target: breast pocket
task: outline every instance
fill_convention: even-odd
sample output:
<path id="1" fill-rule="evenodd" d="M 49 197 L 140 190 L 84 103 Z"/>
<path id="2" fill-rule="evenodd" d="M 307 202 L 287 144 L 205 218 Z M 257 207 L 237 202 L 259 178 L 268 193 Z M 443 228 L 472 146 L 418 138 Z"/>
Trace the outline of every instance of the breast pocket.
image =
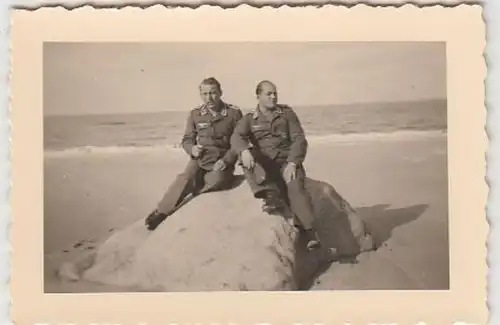
<path id="1" fill-rule="evenodd" d="M 278 137 L 284 140 L 288 140 L 289 138 L 289 130 L 287 121 L 281 118 L 274 121 L 272 127 L 272 132 L 275 137 Z"/>
<path id="2" fill-rule="evenodd" d="M 267 126 L 262 124 L 259 124 L 255 123 L 257 124 L 253 124 L 250 126 L 252 134 L 253 134 L 255 139 L 259 140 L 265 138 L 269 136 L 269 130 Z"/>
<path id="3" fill-rule="evenodd" d="M 199 134 L 205 134 L 212 133 L 212 126 L 210 122 L 198 122 L 197 124 L 196 122 L 196 127 Z"/>
<path id="4" fill-rule="evenodd" d="M 226 119 L 224 120 L 218 121 L 214 123 L 214 131 L 216 136 L 221 137 L 226 137 L 231 135 L 234 128 L 234 127 L 230 120 Z"/>

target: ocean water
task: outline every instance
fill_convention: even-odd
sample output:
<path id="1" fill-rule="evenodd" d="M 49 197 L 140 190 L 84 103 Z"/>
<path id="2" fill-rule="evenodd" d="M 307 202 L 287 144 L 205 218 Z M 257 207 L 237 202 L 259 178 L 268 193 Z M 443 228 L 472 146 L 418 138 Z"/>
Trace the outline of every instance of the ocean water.
<path id="1" fill-rule="evenodd" d="M 188 112 L 184 111 L 180 112 L 170 112 L 135 114 L 110 115 L 60 116 L 48 116 L 44 118 L 44 150 L 48 152 L 70 150 L 90 150 L 94 148 L 119 150 L 125 148 L 165 146 L 170 147 L 178 147 L 184 130 Z M 315 107 L 293 107 L 297 114 L 309 139 L 322 138 L 333 136 L 360 134 L 385 134 L 404 131 L 447 131 L 447 108 L 445 100 L 428 100 L 426 101 L 338 105 Z M 250 109 L 243 109 L 244 113 Z"/>

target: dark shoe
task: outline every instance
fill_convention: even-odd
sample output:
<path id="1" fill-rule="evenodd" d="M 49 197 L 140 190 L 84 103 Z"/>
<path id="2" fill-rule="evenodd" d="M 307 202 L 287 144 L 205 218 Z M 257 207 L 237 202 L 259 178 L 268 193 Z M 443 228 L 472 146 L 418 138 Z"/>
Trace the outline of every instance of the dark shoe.
<path id="1" fill-rule="evenodd" d="M 306 241 L 306 246 L 309 251 L 311 251 L 320 247 L 321 246 L 320 241 L 318 237 L 317 232 L 313 229 L 308 229 L 303 231 Z"/>
<path id="2" fill-rule="evenodd" d="M 157 210 L 154 210 L 153 212 L 149 214 L 145 221 L 146 227 L 147 225 L 148 230 L 154 230 L 168 217 L 166 214 L 162 213 Z"/>

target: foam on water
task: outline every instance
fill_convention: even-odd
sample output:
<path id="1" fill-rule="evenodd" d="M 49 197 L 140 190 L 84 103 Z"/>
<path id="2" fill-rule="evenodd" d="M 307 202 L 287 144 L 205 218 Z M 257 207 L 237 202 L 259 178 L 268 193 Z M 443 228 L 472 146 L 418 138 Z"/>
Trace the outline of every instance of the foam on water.
<path id="1" fill-rule="evenodd" d="M 127 152 L 141 150 L 149 151 L 151 147 L 163 147 L 179 145 L 184 133 L 188 111 L 180 112 L 169 112 L 130 114 L 102 115 L 67 116 L 45 116 L 44 121 L 44 149 L 50 151 L 79 152 Z M 418 131 L 447 130 L 447 108 L 446 101 L 440 100 L 427 101 L 359 104 L 345 105 L 333 105 L 321 107 L 294 107 L 308 138 L 315 143 L 317 138 L 328 142 L 335 138 L 337 142 L 356 139 L 392 137 L 392 133 L 402 131 L 411 132 Z"/>
<path id="2" fill-rule="evenodd" d="M 325 144 L 331 144 L 354 143 L 366 141 L 396 141 L 413 140 L 445 137 L 447 134 L 446 130 L 433 130 L 429 131 L 399 131 L 388 133 L 378 133 L 374 132 L 359 134 L 354 133 L 348 134 L 315 135 L 307 137 L 310 146 Z M 44 154 L 46 158 L 56 158 L 77 156 L 89 154 L 118 154 L 141 153 L 182 153 L 183 149 L 177 145 L 163 145 L 137 146 L 88 146 L 64 149 L 62 150 L 45 150 Z"/>
<path id="3" fill-rule="evenodd" d="M 427 138 L 443 137 L 447 135 L 447 130 L 410 131 L 404 130 L 403 131 L 387 132 L 378 132 L 358 133 L 340 134 L 318 135 L 307 136 L 307 138 L 310 145 L 320 144 L 327 143 L 325 144 L 338 143 L 350 143 L 362 141 L 382 141 L 393 140 L 397 141 L 402 140 L 422 139 Z"/>
<path id="4" fill-rule="evenodd" d="M 153 145 L 151 146 L 88 146 L 71 148 L 59 150 L 45 150 L 43 155 L 47 158 L 56 158 L 76 156 L 90 154 L 116 154 L 139 153 L 155 153 L 170 152 L 174 153 L 181 152 L 183 149 L 172 145 Z"/>

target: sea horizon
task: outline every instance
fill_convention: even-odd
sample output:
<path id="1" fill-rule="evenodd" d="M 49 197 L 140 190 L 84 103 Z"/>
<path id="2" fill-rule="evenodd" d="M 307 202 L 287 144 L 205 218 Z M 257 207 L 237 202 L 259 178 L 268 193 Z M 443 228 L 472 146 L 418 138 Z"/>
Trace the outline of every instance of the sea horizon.
<path id="1" fill-rule="evenodd" d="M 179 147 L 189 110 L 179 111 L 170 110 L 161 112 L 148 112 L 113 114 L 61 115 L 44 115 L 44 152 L 65 151 L 87 151 L 97 148 L 101 151 L 106 149 L 115 150 L 122 148 L 147 147 Z M 374 136 L 398 133 L 433 132 L 447 132 L 447 99 L 430 99 L 426 100 L 395 102 L 386 102 L 351 104 L 317 105 L 293 107 L 300 119 L 307 137 L 313 142 L 318 139 L 337 138 L 344 136 L 364 134 Z M 250 112 L 253 108 L 241 108 L 244 113 Z"/>
<path id="2" fill-rule="evenodd" d="M 369 109 L 376 105 L 400 105 L 423 104 L 428 103 L 428 105 L 439 103 L 446 105 L 448 99 L 440 97 L 432 97 L 434 98 L 412 99 L 405 100 L 371 101 L 362 101 L 343 103 L 322 104 L 300 105 L 291 105 L 285 102 L 281 104 L 290 105 L 293 109 L 301 110 L 306 109 L 337 109 L 351 107 L 365 108 Z M 185 109 L 173 109 L 159 110 L 161 109 L 146 111 L 138 111 L 134 112 L 126 111 L 118 113 L 95 113 L 97 112 L 62 114 L 60 113 L 44 114 L 44 118 L 59 117 L 70 117 L 99 116 L 103 117 L 106 116 L 118 116 L 159 114 L 168 113 L 188 113 L 193 108 L 187 108 Z M 255 107 L 247 106 L 240 106 L 233 102 L 224 100 L 224 97 L 222 100 L 227 103 L 235 105 L 243 111 L 246 112 L 253 110 Z"/>

